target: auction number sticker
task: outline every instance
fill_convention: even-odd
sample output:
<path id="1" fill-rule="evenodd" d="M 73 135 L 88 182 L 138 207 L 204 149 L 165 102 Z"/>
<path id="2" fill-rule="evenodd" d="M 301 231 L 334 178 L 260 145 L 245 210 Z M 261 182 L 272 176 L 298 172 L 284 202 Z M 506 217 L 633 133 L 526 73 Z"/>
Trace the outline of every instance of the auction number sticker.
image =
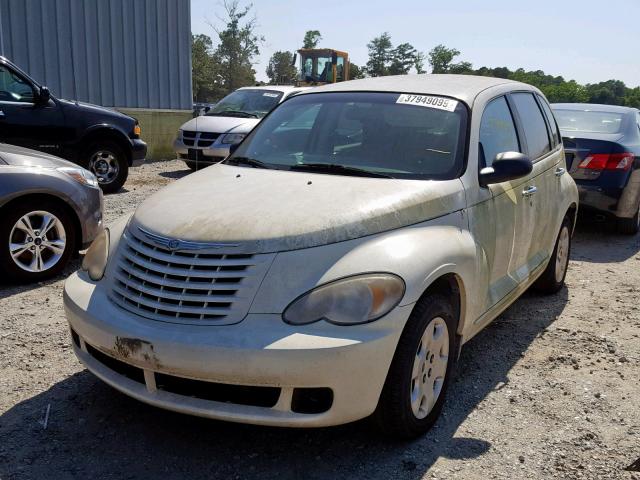
<path id="1" fill-rule="evenodd" d="M 264 95 L 262 96 L 269 97 L 275 98 L 279 96 L 279 94 L 275 93 L 271 93 L 267 92 L 262 94 Z"/>
<path id="2" fill-rule="evenodd" d="M 444 110 L 451 112 L 454 111 L 458 103 L 457 101 L 448 98 L 423 95 L 405 94 L 401 94 L 395 103 L 402 104 L 413 105 Z"/>

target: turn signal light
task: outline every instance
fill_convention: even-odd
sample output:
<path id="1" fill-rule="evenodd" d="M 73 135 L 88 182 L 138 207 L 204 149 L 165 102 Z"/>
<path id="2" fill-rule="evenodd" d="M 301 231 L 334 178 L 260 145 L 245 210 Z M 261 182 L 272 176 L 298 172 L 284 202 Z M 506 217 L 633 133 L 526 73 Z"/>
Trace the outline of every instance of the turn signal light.
<path id="1" fill-rule="evenodd" d="M 633 153 L 627 152 L 623 153 L 601 154 L 593 154 L 584 159 L 578 166 L 578 168 L 597 170 L 608 170 L 627 171 L 632 167 L 635 157 Z"/>
<path id="2" fill-rule="evenodd" d="M 133 131 L 134 135 L 138 136 L 138 138 L 141 134 L 141 126 L 140 128 L 139 124 L 136 124 Z"/>

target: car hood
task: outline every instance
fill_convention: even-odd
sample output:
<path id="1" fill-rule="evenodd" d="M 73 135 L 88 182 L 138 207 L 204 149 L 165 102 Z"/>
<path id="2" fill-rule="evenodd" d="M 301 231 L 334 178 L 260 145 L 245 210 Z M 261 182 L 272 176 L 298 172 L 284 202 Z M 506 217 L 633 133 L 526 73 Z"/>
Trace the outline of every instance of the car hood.
<path id="1" fill-rule="evenodd" d="M 88 113 L 98 113 L 102 115 L 106 115 L 121 119 L 127 119 L 131 120 L 131 117 L 118 111 L 114 109 L 98 105 L 88 103 L 80 102 L 75 100 L 57 99 L 65 108 L 69 106 L 74 108 L 79 109 Z"/>
<path id="2" fill-rule="evenodd" d="M 186 130 L 224 134 L 225 133 L 247 133 L 252 130 L 254 126 L 260 122 L 260 119 L 250 118 L 224 117 L 208 116 L 199 116 L 194 118 L 182 125 L 181 129 Z"/>
<path id="3" fill-rule="evenodd" d="M 286 251 L 323 245 L 362 237 L 417 223 L 448 214 L 464 207 L 464 191 L 460 180 L 438 181 L 403 180 L 331 175 L 240 167 L 217 164 L 171 184 L 153 195 L 140 205 L 133 216 L 130 228 L 140 227 L 148 232 L 171 239 L 208 243 L 214 242 L 234 244 L 233 252 L 241 253 L 264 253 Z"/>
<path id="4" fill-rule="evenodd" d="M 37 166 L 46 168 L 69 167 L 77 167 L 77 165 L 57 157 L 38 151 L 7 144 L 0 144 L 0 158 L 10 165 L 15 166 Z"/>

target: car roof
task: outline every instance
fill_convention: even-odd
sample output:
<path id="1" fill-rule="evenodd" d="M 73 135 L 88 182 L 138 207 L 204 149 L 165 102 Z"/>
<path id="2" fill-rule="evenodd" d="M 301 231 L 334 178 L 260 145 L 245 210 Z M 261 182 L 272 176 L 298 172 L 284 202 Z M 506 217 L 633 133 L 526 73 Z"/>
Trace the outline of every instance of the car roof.
<path id="1" fill-rule="evenodd" d="M 611 112 L 616 113 L 634 113 L 638 112 L 638 109 L 631 107 L 612 105 L 599 104 L 579 103 L 554 103 L 550 106 L 555 109 L 563 109 L 583 111 Z"/>
<path id="2" fill-rule="evenodd" d="M 293 91 L 303 90 L 304 88 L 287 85 L 266 85 L 262 86 L 254 86 L 242 87 L 237 90 L 265 90 L 278 91 L 286 93 Z"/>
<path id="3" fill-rule="evenodd" d="M 535 87 L 522 83 L 500 78 L 469 75 L 437 74 L 411 74 L 404 75 L 377 77 L 343 82 L 317 87 L 301 94 L 312 94 L 318 92 L 349 92 L 364 91 L 387 92 L 439 95 L 452 97 L 471 105 L 478 94 L 487 89 L 501 85 L 508 84 L 513 85 L 515 89 L 519 89 L 536 91 Z"/>

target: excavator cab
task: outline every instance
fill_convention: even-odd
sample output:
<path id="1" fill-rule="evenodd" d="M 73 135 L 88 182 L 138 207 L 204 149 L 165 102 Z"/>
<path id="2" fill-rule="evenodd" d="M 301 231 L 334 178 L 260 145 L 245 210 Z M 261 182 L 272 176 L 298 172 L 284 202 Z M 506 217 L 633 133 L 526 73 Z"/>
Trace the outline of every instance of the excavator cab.
<path id="1" fill-rule="evenodd" d="M 299 64 L 298 77 L 296 83 L 297 86 L 313 86 L 339 82 L 349 80 L 349 64 L 348 53 L 332 49 L 298 49 Z"/>

